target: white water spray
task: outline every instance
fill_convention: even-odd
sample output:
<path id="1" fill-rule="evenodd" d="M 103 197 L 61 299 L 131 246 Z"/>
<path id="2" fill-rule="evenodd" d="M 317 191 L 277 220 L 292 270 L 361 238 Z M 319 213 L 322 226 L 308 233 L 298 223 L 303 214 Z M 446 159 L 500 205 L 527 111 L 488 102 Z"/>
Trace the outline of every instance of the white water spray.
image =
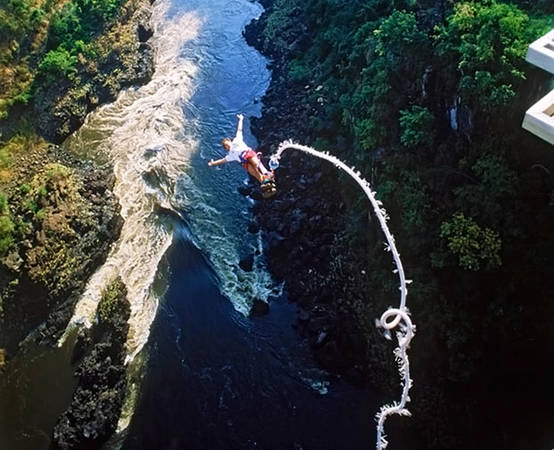
<path id="1" fill-rule="evenodd" d="M 409 392 L 412 385 L 409 362 L 407 351 L 411 340 L 415 333 L 415 326 L 412 322 L 406 305 L 407 285 L 412 281 L 406 279 L 398 250 L 395 244 L 394 238 L 387 226 L 388 216 L 380 201 L 375 198 L 375 193 L 371 189 L 369 182 L 362 178 L 360 172 L 349 167 L 336 157 L 327 153 L 320 152 L 310 147 L 293 143 L 292 141 L 285 141 L 280 144 L 276 153 L 270 157 L 269 166 L 274 170 L 278 168 L 281 155 L 285 150 L 290 148 L 299 150 L 322 159 L 329 161 L 352 177 L 362 189 L 371 203 L 387 241 L 386 250 L 392 253 L 400 284 L 400 304 L 398 308 L 389 308 L 382 315 L 380 319 L 376 321 L 376 325 L 384 329 L 386 338 L 390 339 L 390 331 L 398 327 L 396 334 L 398 346 L 394 351 L 395 358 L 399 366 L 402 390 L 400 401 L 381 407 L 380 412 L 376 415 L 377 423 L 377 450 L 384 450 L 388 444 L 384 430 L 384 424 L 388 416 L 395 414 L 409 416 L 410 412 L 406 408 L 406 404 L 410 401 Z"/>
<path id="2" fill-rule="evenodd" d="M 190 155 L 196 151 L 196 144 L 183 125 L 182 104 L 193 95 L 193 79 L 197 67 L 180 55 L 183 44 L 196 38 L 201 22 L 195 14 L 187 14 L 170 19 L 166 19 L 168 4 L 160 4 L 153 9 L 152 22 L 155 29 L 152 43 L 155 51 L 155 72 L 150 82 L 141 88 L 123 91 L 114 103 L 103 106 L 88 116 L 85 125 L 65 143 L 70 150 L 90 153 L 92 148 L 95 153 L 106 155 L 113 163 L 116 180 L 114 191 L 119 200 L 124 223 L 119 240 L 113 244 L 106 261 L 89 280 L 85 291 L 77 304 L 72 318 L 60 343 L 64 340 L 73 327 L 80 324 L 90 326 L 94 320 L 98 303 L 104 290 L 114 278 L 120 276 L 126 286 L 131 307 L 130 328 L 127 342 L 128 362 L 135 357 L 147 340 L 151 324 L 155 316 L 160 294 L 152 291 L 159 263 L 171 243 L 172 237 L 171 229 L 157 220 L 155 210 L 157 206 L 171 207 L 175 181 L 188 166 Z"/>

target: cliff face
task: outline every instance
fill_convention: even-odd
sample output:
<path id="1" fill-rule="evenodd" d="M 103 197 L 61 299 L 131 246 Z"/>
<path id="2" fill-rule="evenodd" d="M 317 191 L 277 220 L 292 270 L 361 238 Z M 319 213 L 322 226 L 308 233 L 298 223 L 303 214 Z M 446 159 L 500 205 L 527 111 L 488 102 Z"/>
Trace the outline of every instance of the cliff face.
<path id="1" fill-rule="evenodd" d="M 9 175 L 2 178 L 0 189 L 7 199 L 9 207 L 3 215 L 13 224 L 13 234 L 19 239 L 10 246 L 1 261 L 0 272 L 0 345 L 8 359 L 17 349 L 17 345 L 27 334 L 48 317 L 47 325 L 40 333 L 43 339 L 55 340 L 71 315 L 73 305 L 87 280 L 107 255 L 110 245 L 119 234 L 121 223 L 117 199 L 110 193 L 114 180 L 109 162 L 88 161 L 79 156 L 65 153 L 60 148 L 37 137 L 29 137 L 21 146 L 25 149 L 12 153 L 9 165 Z M 102 58 L 94 61 L 82 61 L 79 75 L 71 85 L 64 81 L 49 84 L 47 88 L 38 87 L 34 107 L 38 129 L 48 140 L 60 142 L 82 124 L 87 113 L 99 105 L 114 99 L 122 88 L 147 81 L 153 72 L 153 56 L 148 41 L 153 32 L 149 29 L 150 2 L 131 0 L 123 7 L 120 23 L 114 25 L 99 39 L 101 47 L 107 49 Z"/>
<path id="2" fill-rule="evenodd" d="M 151 77 L 153 69 L 152 61 L 153 55 L 148 41 L 153 32 L 149 27 L 150 4 L 143 0 L 129 0 L 124 6 L 117 22 L 98 38 L 96 45 L 103 50 L 94 60 L 83 60 L 79 67 L 79 73 L 75 78 L 77 82 L 62 78 L 55 82 L 39 86 L 34 103 L 34 111 L 37 119 L 36 126 L 40 134 L 49 141 L 59 143 L 82 124 L 88 112 L 100 105 L 114 100 L 123 88 L 147 82 Z"/>
<path id="3" fill-rule="evenodd" d="M 4 254 L 0 259 L 0 371 L 9 370 L 10 359 L 18 352 L 23 340 L 30 338 L 44 345 L 54 345 L 65 329 L 88 279 L 104 261 L 112 243 L 118 238 L 122 225 L 119 203 L 111 190 L 115 182 L 110 161 L 88 160 L 86 156 L 70 154 L 57 145 L 82 124 L 87 113 L 103 103 L 113 100 L 122 88 L 147 82 L 153 72 L 153 54 L 148 42 L 153 33 L 149 25 L 151 2 L 141 0 L 129 0 L 123 7 L 118 21 L 98 38 L 98 46 L 106 51 L 95 60 L 80 60 L 78 76 L 70 83 L 60 80 L 46 86 L 38 86 L 34 102 L 35 124 L 42 137 L 29 132 L 24 137 L 9 140 L 12 147 L 0 149 L 10 157 L 4 159 L 0 179 L 2 205 L 0 213 L 0 240 Z M 115 429 L 126 390 L 124 359 L 129 309 L 125 291 L 120 283 L 116 282 L 104 295 L 99 307 L 99 322 L 90 330 L 82 331 L 74 351 L 73 362 L 78 383 L 72 403 L 59 419 L 53 434 L 52 448 L 81 448 L 92 445 L 99 445 L 108 438 Z M 11 132 L 15 128 L 13 120 L 1 125 Z M 15 116 L 24 117 L 26 112 L 19 110 Z"/>
<path id="4" fill-rule="evenodd" d="M 539 256 L 552 251 L 552 233 L 544 228 L 552 221 L 553 164 L 552 149 L 522 133 L 519 126 L 530 97 L 540 97 L 549 81 L 530 70 L 516 97 L 496 117 L 485 116 L 478 101 L 461 117 L 457 131 L 450 127 L 444 107 L 452 100 L 443 98 L 445 80 L 453 86 L 454 98 L 460 98 L 454 74 L 445 71 L 436 58 L 420 61 L 427 66 L 421 79 L 409 70 L 396 80 L 401 87 L 407 74 L 423 90 L 409 88 L 409 102 L 420 102 L 434 108 L 436 141 L 412 154 L 396 142 L 355 154 L 356 138 L 344 126 L 348 113 L 363 115 L 366 111 L 344 109 L 338 120 L 333 106 L 340 110 L 342 95 L 360 88 L 361 78 L 347 78 L 349 66 L 329 65 L 329 60 L 344 62 L 349 52 L 362 57 L 346 45 L 349 40 L 334 39 L 347 21 L 343 15 L 316 15 L 317 6 L 327 8 L 333 2 L 315 1 L 303 9 L 301 2 L 267 2 L 265 14 L 245 31 L 250 43 L 271 59 L 272 82 L 263 100 L 262 118 L 253 120 L 254 132 L 266 157 L 275 152 L 278 144 L 288 139 L 355 160 L 358 155 L 364 177 L 387 192 L 395 183 L 404 194 L 381 198 L 392 217 L 391 225 L 409 278 L 414 278 L 407 304 L 419 329 L 410 349 L 414 387 L 408 407 L 414 417 L 401 423 L 397 432 L 417 435 L 412 448 L 523 448 L 546 446 L 553 438 L 547 422 L 552 415 L 543 405 L 554 398 L 545 378 L 552 368 L 551 347 L 545 360 L 541 342 L 552 342 L 552 294 L 543 289 L 554 267 Z M 285 282 L 290 299 L 302 306 L 297 325 L 311 344 L 317 358 L 324 367 L 350 379 L 372 383 L 396 397 L 398 380 L 391 349 L 372 323 L 390 305 L 382 303 L 387 294 L 392 299 L 397 286 L 384 272 L 393 272 L 389 254 L 383 253 L 383 238 L 359 194 L 336 170 L 306 155 L 285 152 L 276 175 L 278 194 L 270 200 L 255 205 L 255 221 L 265 231 L 270 270 Z M 450 204 L 501 231 L 503 267 L 473 272 L 454 265 L 433 265 L 428 261 L 440 253 L 440 225 L 448 220 Z M 514 188 L 507 197 L 500 194 L 473 169 L 490 155 L 506 157 L 506 165 L 486 173 L 500 180 L 503 173 L 514 174 Z M 436 23 L 445 22 L 454 2 L 427 2 L 430 9 L 416 13 Z M 378 111 L 397 117 L 404 104 L 387 104 Z M 432 216 L 413 227 L 401 209 L 410 209 L 416 219 Z M 375 84 L 386 89 L 385 72 L 372 71 Z M 360 26 L 370 37 L 379 25 L 377 21 Z M 328 27 L 317 32 L 306 28 L 310 21 L 315 28 L 323 21 Z M 318 49 L 320 59 L 302 57 L 312 49 Z M 371 46 L 363 56 L 365 65 L 374 58 Z M 336 79 L 327 87 L 321 71 Z M 412 192 L 408 188 L 413 174 L 418 175 Z M 517 409 L 530 412 L 526 418 L 517 417 Z M 334 98 L 337 104 L 325 103 L 325 95 Z M 319 76 L 321 86 L 307 80 Z M 394 92 L 397 100 L 405 92 L 401 89 Z M 488 120 L 469 120 L 481 114 Z M 456 59 L 454 49 L 446 57 Z M 375 133 L 385 127 L 378 122 Z"/>

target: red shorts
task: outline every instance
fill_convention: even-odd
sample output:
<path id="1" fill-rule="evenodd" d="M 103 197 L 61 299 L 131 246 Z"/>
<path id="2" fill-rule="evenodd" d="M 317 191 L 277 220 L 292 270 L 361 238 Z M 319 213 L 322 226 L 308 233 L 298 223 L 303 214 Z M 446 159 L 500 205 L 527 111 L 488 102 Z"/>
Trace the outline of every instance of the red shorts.
<path id="1" fill-rule="evenodd" d="M 250 149 L 241 154 L 241 158 L 242 164 L 245 169 L 247 168 L 248 160 L 253 157 L 257 156 L 257 154 L 254 150 Z"/>

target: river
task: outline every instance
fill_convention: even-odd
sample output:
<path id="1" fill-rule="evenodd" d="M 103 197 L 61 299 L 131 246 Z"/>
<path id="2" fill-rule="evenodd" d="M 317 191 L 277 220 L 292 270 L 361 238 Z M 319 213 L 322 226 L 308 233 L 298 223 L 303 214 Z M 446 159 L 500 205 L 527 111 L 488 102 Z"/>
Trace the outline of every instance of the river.
<path id="1" fill-rule="evenodd" d="M 296 309 L 265 269 L 260 235 L 248 232 L 253 201 L 236 190 L 246 179 L 246 172 L 237 164 L 208 168 L 207 161 L 223 156 L 220 138 L 235 134 L 238 112 L 245 115 L 245 140 L 255 146 L 255 138 L 249 133 L 249 118 L 261 115 L 261 99 L 269 83 L 268 61 L 246 44 L 242 34 L 244 26 L 263 12 L 259 3 L 243 0 L 160 0 L 154 4 L 153 19 L 156 68 L 149 84 L 122 92 L 116 101 L 90 114 L 84 126 L 64 143 L 68 151 L 82 152 L 91 157 L 108 157 L 113 161 L 117 182 L 114 190 L 120 201 L 125 222 L 120 238 L 113 246 L 105 264 L 92 276 L 56 353 L 66 369 L 68 340 L 74 328 L 92 323 L 102 290 L 115 276 L 120 276 L 128 289 L 131 306 L 130 332 L 127 344 L 130 387 L 117 435 L 103 447 L 107 449 L 363 449 L 375 446 L 375 415 L 381 402 L 371 390 L 355 388 L 317 368 L 306 343 L 300 339 L 293 327 Z M 32 425 L 34 442 L 18 436 L 19 448 L 47 449 L 49 429 L 56 420 L 45 412 Z M 253 298 L 269 299 L 271 312 L 264 317 L 249 317 Z M 33 401 L 39 401 L 44 376 L 24 381 L 32 385 Z M 240 260 L 254 254 L 253 270 L 242 270 Z M 63 404 L 73 383 L 66 379 L 64 393 L 57 402 Z M 50 409 L 58 415 L 59 404 Z"/>

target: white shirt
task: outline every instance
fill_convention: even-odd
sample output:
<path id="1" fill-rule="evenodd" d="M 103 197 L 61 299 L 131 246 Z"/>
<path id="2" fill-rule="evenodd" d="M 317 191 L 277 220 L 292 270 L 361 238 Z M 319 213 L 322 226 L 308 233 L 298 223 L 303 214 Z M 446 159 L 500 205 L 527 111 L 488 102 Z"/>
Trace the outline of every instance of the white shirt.
<path id="1" fill-rule="evenodd" d="M 230 149 L 225 157 L 226 161 L 230 162 L 232 161 L 241 162 L 241 157 L 240 159 L 241 154 L 250 149 L 249 148 L 243 139 L 243 135 L 242 131 L 237 131 L 235 138 L 232 140 Z"/>

